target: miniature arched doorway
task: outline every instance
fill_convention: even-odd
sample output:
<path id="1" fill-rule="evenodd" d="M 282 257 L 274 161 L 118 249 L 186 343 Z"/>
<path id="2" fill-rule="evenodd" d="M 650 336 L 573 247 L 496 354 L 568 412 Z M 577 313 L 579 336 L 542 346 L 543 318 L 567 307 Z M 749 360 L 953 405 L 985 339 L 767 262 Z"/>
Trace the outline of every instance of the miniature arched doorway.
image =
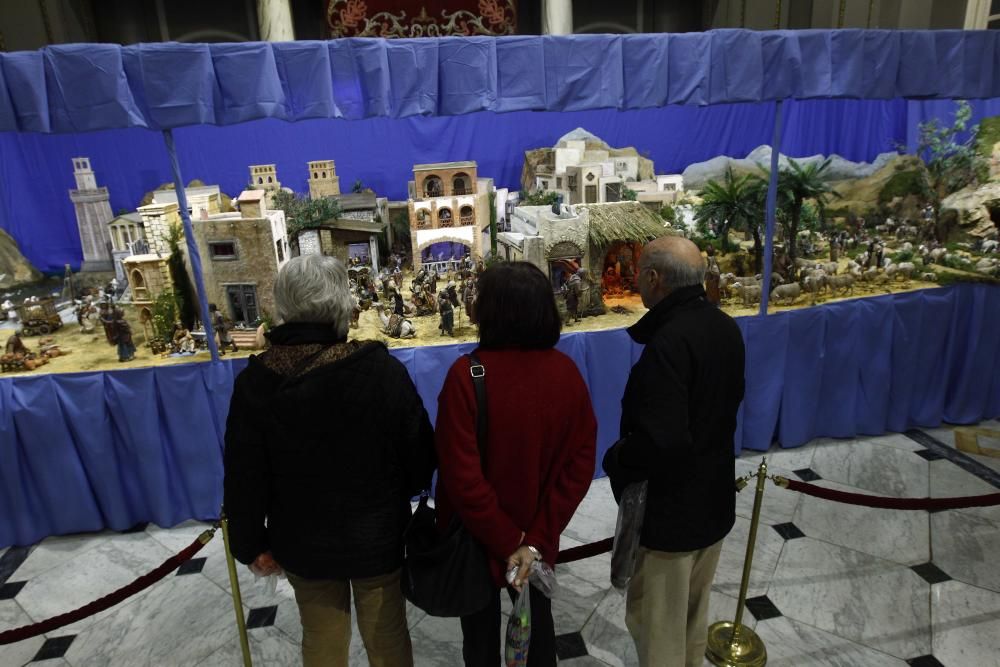
<path id="1" fill-rule="evenodd" d="M 550 250 L 547 258 L 553 290 L 559 290 L 582 266 L 583 252 L 577 244 L 569 241 L 562 241 L 554 245 Z"/>
<path id="2" fill-rule="evenodd" d="M 148 340 L 152 338 L 154 333 L 153 317 L 151 311 L 148 307 L 142 307 L 139 312 L 139 320 L 146 338 Z"/>
<path id="3" fill-rule="evenodd" d="M 602 291 L 605 296 L 612 297 L 621 297 L 638 294 L 637 275 L 642 243 L 634 241 L 616 241 L 610 245 L 605 253 L 602 264 Z"/>
<path id="4" fill-rule="evenodd" d="M 444 228 L 453 227 L 453 218 L 451 208 L 442 208 L 438 210 L 438 219 L 440 228 Z"/>
<path id="5" fill-rule="evenodd" d="M 453 195 L 464 195 L 472 193 L 471 184 L 471 180 L 468 174 L 463 172 L 456 174 L 453 178 Z"/>
<path id="6" fill-rule="evenodd" d="M 148 292 L 142 272 L 138 269 L 133 269 L 129 275 L 129 279 L 132 289 L 134 298 L 140 300 L 148 300 Z"/>
<path id="7" fill-rule="evenodd" d="M 469 226 L 474 225 L 474 212 L 472 206 L 465 205 L 460 208 L 460 217 L 459 224 L 462 226 Z"/>
<path id="8" fill-rule="evenodd" d="M 425 178 L 423 183 L 424 197 L 436 197 L 444 195 L 443 183 L 440 177 L 434 175 L 430 175 Z"/>

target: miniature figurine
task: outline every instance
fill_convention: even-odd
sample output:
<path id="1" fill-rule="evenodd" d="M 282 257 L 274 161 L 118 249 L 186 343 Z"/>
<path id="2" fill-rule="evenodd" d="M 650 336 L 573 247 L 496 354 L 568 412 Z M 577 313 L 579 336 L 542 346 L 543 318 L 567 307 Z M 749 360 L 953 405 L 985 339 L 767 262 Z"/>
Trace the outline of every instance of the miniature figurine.
<path id="1" fill-rule="evenodd" d="M 582 280 L 579 272 L 575 272 L 567 281 L 562 288 L 566 304 L 567 312 L 567 322 L 571 319 L 576 322 L 580 322 L 581 318 L 579 307 L 580 301 L 580 292 L 582 288 Z M 614 270 L 609 267 L 609 271 Z"/>
<path id="2" fill-rule="evenodd" d="M 179 320 L 175 322 L 172 339 L 173 353 L 190 354 L 195 354 L 195 342 L 193 337 L 187 328 Z"/>
<path id="3" fill-rule="evenodd" d="M 439 328 L 441 335 L 454 336 L 454 304 L 448 290 L 441 290 L 437 297 L 438 307 L 440 315 L 440 321 Z"/>
<path id="4" fill-rule="evenodd" d="M 106 339 L 109 345 L 115 345 L 114 334 L 114 328 L 115 314 L 109 301 L 101 301 L 99 308 L 99 318 L 102 324 L 105 333 Z"/>
<path id="5" fill-rule="evenodd" d="M 840 242 L 836 236 L 833 236 L 830 241 L 830 262 L 838 262 L 839 260 Z"/>
<path id="6" fill-rule="evenodd" d="M 473 318 L 473 314 L 474 304 L 477 296 L 477 292 L 475 280 L 471 277 L 467 277 L 464 286 L 462 293 L 462 299 L 466 315 L 472 322 Z"/>
<path id="7" fill-rule="evenodd" d="M 708 302 L 714 305 L 719 306 L 721 302 L 721 274 L 717 263 L 710 263 L 705 275 L 705 280 L 706 298 Z"/>
<path id="8" fill-rule="evenodd" d="M 404 300 L 399 290 L 394 283 L 389 287 L 393 306 L 393 314 L 402 317 L 405 312 Z"/>
<path id="9" fill-rule="evenodd" d="M 29 352 L 28 348 L 25 346 L 18 333 L 14 332 L 7 340 L 5 348 L 5 353 L 11 355 L 20 355 L 27 356 Z"/>
<path id="10" fill-rule="evenodd" d="M 132 334 L 130 326 L 126 320 L 122 311 L 118 310 L 115 317 L 115 337 L 117 345 L 119 362 L 132 361 L 135 357 L 135 353 L 136 349 L 133 343 Z"/>
<path id="11" fill-rule="evenodd" d="M 382 324 L 383 332 L 393 338 L 414 338 L 416 333 L 412 322 L 401 315 L 393 313 L 391 316 L 386 314 L 384 304 L 379 303 L 375 305 L 377 313 Z"/>
<path id="12" fill-rule="evenodd" d="M 238 346 L 232 338 L 229 331 L 229 327 L 225 318 L 214 303 L 209 303 L 210 316 L 212 317 L 212 323 L 219 340 L 219 350 L 220 356 L 224 356 L 226 347 L 231 346 L 234 353 L 238 351 Z"/>

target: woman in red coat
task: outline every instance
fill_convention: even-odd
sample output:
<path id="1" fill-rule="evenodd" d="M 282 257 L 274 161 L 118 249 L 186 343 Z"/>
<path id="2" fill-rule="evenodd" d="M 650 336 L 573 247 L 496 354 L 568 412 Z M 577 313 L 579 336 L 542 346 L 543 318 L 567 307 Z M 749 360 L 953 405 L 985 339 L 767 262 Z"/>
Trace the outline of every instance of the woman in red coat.
<path id="1" fill-rule="evenodd" d="M 572 360 L 553 348 L 559 339 L 560 320 L 549 279 L 533 264 L 521 262 L 496 265 L 480 274 L 475 312 L 479 328 L 480 345 L 476 353 L 485 369 L 489 432 L 483 474 L 476 441 L 477 403 L 467 357 L 459 358 L 450 369 L 440 395 L 435 437 L 440 466 L 436 503 L 439 525 L 447 526 L 456 512 L 469 532 L 485 547 L 498 592 L 484 610 L 461 619 L 465 665 L 496 667 L 500 661 L 500 589 L 506 586 L 505 572 L 515 566 L 519 568 L 512 588 L 508 588 L 512 601 L 525 583 L 532 563 L 537 559 L 554 565 L 559 547 L 559 538 L 588 489 L 595 469 L 596 423 L 586 385 Z M 537 589 L 531 597 L 532 630 L 528 666 L 556 665 L 551 602 Z"/>

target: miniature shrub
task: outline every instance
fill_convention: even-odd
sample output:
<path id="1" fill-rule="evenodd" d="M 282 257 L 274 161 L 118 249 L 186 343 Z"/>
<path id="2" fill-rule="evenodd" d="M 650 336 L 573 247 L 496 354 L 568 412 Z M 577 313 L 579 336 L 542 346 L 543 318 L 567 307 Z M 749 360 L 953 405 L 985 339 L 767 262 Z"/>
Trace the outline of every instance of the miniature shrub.
<path id="1" fill-rule="evenodd" d="M 910 195 L 923 196 L 926 192 L 927 186 L 923 171 L 919 170 L 903 170 L 893 174 L 883 187 L 878 196 L 879 205 L 886 205 L 895 198 Z"/>
<path id="2" fill-rule="evenodd" d="M 892 259 L 894 263 L 911 262 L 914 257 L 914 252 L 911 250 L 907 251 L 901 251 L 892 255 Z"/>
<path id="3" fill-rule="evenodd" d="M 176 297 L 173 291 L 164 291 L 159 294 L 153 304 L 152 313 L 152 325 L 156 338 L 166 341 L 170 341 L 174 324 L 177 320 L 177 308 Z"/>
<path id="4" fill-rule="evenodd" d="M 552 205 L 558 200 L 559 194 L 555 192 L 544 191 L 529 193 L 522 191 L 520 194 L 520 199 L 523 205 L 532 206 Z"/>
<path id="5" fill-rule="evenodd" d="M 1000 141 L 1000 115 L 981 119 L 977 139 L 977 152 L 983 157 L 987 159 L 991 159 L 994 144 Z"/>

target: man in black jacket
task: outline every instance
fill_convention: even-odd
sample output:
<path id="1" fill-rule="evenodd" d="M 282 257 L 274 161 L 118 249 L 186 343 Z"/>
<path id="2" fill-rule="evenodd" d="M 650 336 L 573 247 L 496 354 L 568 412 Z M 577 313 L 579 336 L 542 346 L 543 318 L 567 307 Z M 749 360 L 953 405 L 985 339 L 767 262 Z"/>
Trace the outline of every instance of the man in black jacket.
<path id="1" fill-rule="evenodd" d="M 603 464 L 617 499 L 627 484 L 648 480 L 648 495 L 636 572 L 628 588 L 626 624 L 635 640 L 641 666 L 701 665 L 705 651 L 709 594 L 723 540 L 735 523 L 734 442 L 737 412 L 744 393 L 744 348 L 741 334 L 734 320 L 707 302 L 704 288 L 705 262 L 696 246 L 682 237 L 666 237 L 650 242 L 642 253 L 638 278 L 639 291 L 649 312 L 628 331 L 631 337 L 646 348 L 631 371 L 622 402 L 621 440 L 607 452 Z"/>

